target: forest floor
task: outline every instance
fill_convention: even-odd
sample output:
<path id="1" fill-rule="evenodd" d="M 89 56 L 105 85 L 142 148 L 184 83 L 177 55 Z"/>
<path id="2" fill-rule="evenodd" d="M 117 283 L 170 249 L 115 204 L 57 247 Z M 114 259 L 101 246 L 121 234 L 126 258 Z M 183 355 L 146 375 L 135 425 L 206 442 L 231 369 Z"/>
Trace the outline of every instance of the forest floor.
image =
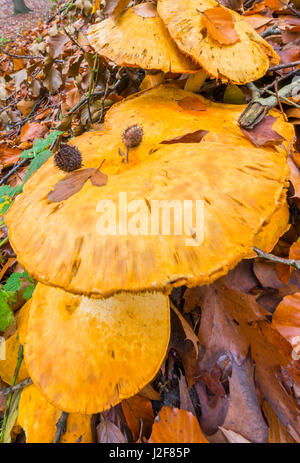
<path id="1" fill-rule="evenodd" d="M 34 10 L 30 13 L 14 15 L 13 10 L 12 0 L 0 0 L 0 37 L 10 38 L 11 39 L 19 35 L 22 35 L 36 26 L 41 21 L 45 20 L 49 16 L 53 2 L 48 0 L 24 0 L 27 7 Z M 54 3 L 61 3 L 60 1 Z"/>

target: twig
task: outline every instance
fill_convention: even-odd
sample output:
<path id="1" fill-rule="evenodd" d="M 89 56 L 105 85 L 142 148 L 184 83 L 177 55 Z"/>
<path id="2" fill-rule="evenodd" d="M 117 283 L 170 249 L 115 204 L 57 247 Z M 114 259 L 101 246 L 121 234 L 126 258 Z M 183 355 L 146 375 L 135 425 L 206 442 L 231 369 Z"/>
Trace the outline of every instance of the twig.
<path id="1" fill-rule="evenodd" d="M 14 392 L 27 386 L 32 384 L 32 382 L 31 378 L 28 378 L 23 381 L 13 386 L 6 388 L 0 390 L 0 397 L 3 396 L 9 395 L 9 394 Z"/>
<path id="2" fill-rule="evenodd" d="M 278 92 L 278 82 L 276 78 L 274 85 L 274 88 L 278 103 L 280 110 L 285 121 L 288 122 L 288 119 L 284 111 L 283 110 L 283 109 L 280 98 Z"/>
<path id="3" fill-rule="evenodd" d="M 283 96 L 281 96 L 281 99 L 287 103 L 288 103 L 293 106 L 299 108 L 300 108 L 300 105 L 299 105 L 291 100 Z M 266 88 L 265 92 L 271 95 L 275 95 L 276 97 L 276 93 L 271 91 L 267 89 Z"/>
<path id="4" fill-rule="evenodd" d="M 254 247 L 254 251 L 259 255 L 257 256 L 264 258 L 268 260 L 276 263 L 280 263 L 291 266 L 297 269 L 298 270 L 300 270 L 300 260 L 290 259 L 286 258 L 282 258 L 269 253 L 267 253 L 263 251 L 258 248 Z"/>
<path id="5" fill-rule="evenodd" d="M 284 64 L 280 64 L 269 68 L 267 72 L 271 72 L 279 70 L 296 66 L 300 65 L 300 60 L 297 61 Z"/>
<path id="6" fill-rule="evenodd" d="M 247 84 L 246 85 L 248 89 L 249 89 L 251 93 L 252 99 L 256 99 L 260 97 L 260 93 L 261 93 L 259 88 L 252 82 L 251 82 Z"/>
<path id="7" fill-rule="evenodd" d="M 66 426 L 68 415 L 68 413 L 63 411 L 57 423 L 56 424 L 56 431 L 53 443 L 59 443 L 62 436 L 66 431 Z"/>
<path id="8" fill-rule="evenodd" d="M 300 12 L 298 12 L 293 6 L 292 7 L 293 3 L 292 4 L 288 4 L 282 0 L 280 0 L 283 5 L 284 5 L 292 12 L 297 16 L 300 17 Z"/>
<path id="9" fill-rule="evenodd" d="M 98 61 L 98 56 L 96 55 L 94 56 L 94 60 L 93 69 L 91 75 L 89 86 L 87 98 L 87 103 L 89 118 L 91 124 L 92 122 L 92 116 L 90 106 L 90 101 L 95 77 L 98 71 L 97 65 Z"/>
<path id="10" fill-rule="evenodd" d="M 34 55 L 15 55 L 10 53 L 6 51 L 1 47 L 0 48 L 0 52 L 1 52 L 10 57 L 16 59 L 35 59 L 44 60 L 45 58 L 44 56 Z"/>
<path id="11" fill-rule="evenodd" d="M 56 18 L 57 15 L 61 14 L 65 10 L 71 8 L 72 5 L 74 4 L 75 0 L 71 0 L 73 1 L 69 2 L 58 10 L 57 12 L 46 21 L 46 24 L 48 24 L 53 21 L 52 20 Z"/>
<path id="12" fill-rule="evenodd" d="M 0 243 L 0 248 L 5 244 L 7 243 L 9 239 L 8 236 L 7 237 L 3 239 Z"/>
<path id="13" fill-rule="evenodd" d="M 14 392 L 10 392 L 7 401 L 4 418 L 3 420 L 1 432 L 0 437 L 0 443 L 3 443 L 4 439 L 4 436 L 10 409 L 13 393 Z M 12 386 L 15 386 L 16 380 L 19 373 L 19 372 L 23 358 L 23 346 L 20 344 L 18 352 L 16 368 L 15 369 L 14 375 L 12 379 Z"/>
<path id="14" fill-rule="evenodd" d="M 63 27 L 63 29 L 65 33 L 73 44 L 77 46 L 83 53 L 84 54 L 86 53 L 84 49 L 81 46 L 72 36 L 67 30 L 66 27 Z"/>
<path id="15" fill-rule="evenodd" d="M 0 181 L 0 186 L 6 182 L 17 170 L 25 164 L 28 160 L 27 158 L 24 158 L 11 169 Z"/>
<path id="16" fill-rule="evenodd" d="M 101 123 L 104 114 L 105 106 L 105 100 L 107 96 L 109 88 L 109 83 L 111 76 L 111 74 L 109 70 L 107 68 L 106 73 L 107 71 L 107 77 L 106 82 L 105 89 L 101 102 L 101 112 L 99 120 Z M 127 163 L 128 161 L 128 151 L 127 153 Z"/>
<path id="17" fill-rule="evenodd" d="M 300 85 L 300 76 L 296 79 L 295 79 L 290 83 L 279 90 L 277 95 L 272 92 L 265 90 L 267 93 L 271 93 L 271 96 L 264 98 L 256 98 L 251 101 L 241 115 L 238 121 L 241 127 L 248 129 L 250 129 L 257 125 L 263 119 L 266 114 L 268 110 L 277 105 L 277 99 L 278 97 L 283 100 L 291 101 L 286 98 L 292 95 L 295 90 L 299 91 Z"/>
<path id="18" fill-rule="evenodd" d="M 260 34 L 262 38 L 265 38 L 271 35 L 279 35 L 283 32 L 276 26 L 278 26 L 278 22 L 276 22 L 276 23 L 264 31 Z"/>
<path id="19" fill-rule="evenodd" d="M 84 105 L 87 103 L 87 96 L 85 96 L 66 114 L 69 116 L 73 114 Z M 99 92 L 92 93 L 90 98 L 95 98 L 101 96 L 103 96 L 103 91 Z"/>

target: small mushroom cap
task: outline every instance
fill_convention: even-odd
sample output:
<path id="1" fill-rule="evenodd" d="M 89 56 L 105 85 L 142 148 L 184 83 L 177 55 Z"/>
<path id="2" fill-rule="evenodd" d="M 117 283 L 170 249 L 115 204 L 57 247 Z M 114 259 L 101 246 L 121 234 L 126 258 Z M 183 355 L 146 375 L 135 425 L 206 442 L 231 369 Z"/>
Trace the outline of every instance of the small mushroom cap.
<path id="1" fill-rule="evenodd" d="M 31 303 L 29 299 L 18 312 L 16 316 L 18 328 L 16 332 L 5 341 L 6 356 L 6 360 L 0 360 L 0 378 L 8 384 L 11 384 L 14 374 L 17 363 L 18 355 L 20 344 L 24 342 L 24 334 L 27 328 L 27 321 L 30 305 Z M 23 381 L 29 377 L 24 361 L 22 361 L 18 376 L 16 380 L 17 383 Z"/>
<path id="2" fill-rule="evenodd" d="M 46 401 L 36 386 L 30 385 L 23 389 L 19 403 L 17 424 L 24 429 L 26 437 L 26 443 L 52 443 L 54 439 L 56 431 L 56 425 L 61 415 L 61 411 Z M 80 443 L 92 443 L 91 416 L 74 413 L 68 415 L 66 423 L 66 431 L 60 439 L 60 443 L 77 443 L 80 438 Z"/>
<path id="3" fill-rule="evenodd" d="M 101 22 L 90 27 L 88 33 L 89 42 L 96 52 L 117 64 L 123 66 L 139 67 L 149 70 L 160 70 L 164 72 L 183 73 L 190 73 L 199 70 L 199 66 L 180 51 L 175 43 L 171 38 L 161 19 L 152 4 L 153 15 L 149 17 L 143 17 L 135 11 L 142 6 L 138 5 L 137 7 L 129 8 L 116 21 L 111 17 Z"/>
<path id="4" fill-rule="evenodd" d="M 169 298 L 161 293 L 119 294 L 107 299 L 91 299 L 70 294 L 62 290 L 38 284 L 33 296 L 28 321 L 28 330 L 24 347 L 24 357 L 30 376 L 47 400 L 57 407 L 67 412 L 89 414 L 100 412 L 135 394 L 153 379 L 160 367 L 166 353 L 169 341 L 170 327 Z"/>
<path id="5" fill-rule="evenodd" d="M 22 266 L 40 282 L 64 288 L 68 291 L 94 297 L 109 296 L 119 291 L 170 290 L 170 286 L 184 284 L 190 285 L 208 284 L 226 273 L 242 259 L 251 255 L 255 236 L 278 208 L 288 172 L 285 150 L 281 147 L 256 148 L 241 132 L 237 120 L 244 107 L 211 103 L 198 96 L 173 87 L 162 86 L 128 99 L 116 105 L 107 115 L 104 132 L 86 133 L 70 142 L 80 149 L 85 167 L 97 167 L 105 159 L 102 170 L 108 177 L 107 185 L 100 187 L 93 186 L 89 180 L 78 193 L 59 203 L 47 202 L 47 195 L 64 175 L 56 169 L 51 159 L 40 168 L 25 185 L 24 192 L 18 196 L 6 215 L 11 243 Z M 111 200 L 116 208 L 117 228 L 119 224 L 119 192 L 127 193 L 127 202 L 140 199 L 146 209 L 151 200 L 205 200 L 204 241 L 200 246 L 187 246 L 185 235 L 175 235 L 171 216 L 171 235 L 98 235 L 97 226 L 101 214 L 97 209 L 100 200 Z M 143 138 L 138 147 L 130 149 L 129 164 L 123 162 L 118 149 L 126 150 L 121 137 L 125 128 L 138 123 L 143 129 Z M 161 142 L 199 129 L 210 131 L 200 143 L 161 144 Z M 294 138 L 293 125 L 283 122 L 279 112 L 271 112 L 278 116 L 273 128 L 286 137 L 285 146 Z M 188 98 L 207 106 L 203 111 L 191 111 L 182 108 L 181 103 Z"/>
<path id="6" fill-rule="evenodd" d="M 269 67 L 279 62 L 279 58 L 273 49 L 244 19 L 241 15 L 229 9 L 225 9 L 231 13 L 235 21 L 235 29 L 240 40 L 234 44 L 228 45 L 221 45 L 207 33 L 204 25 L 202 12 L 208 9 L 218 7 L 223 8 L 217 1 L 211 0 L 158 0 L 158 12 L 169 32 L 181 51 L 195 60 L 211 77 L 218 78 L 225 82 L 229 81 L 240 85 L 254 81 L 262 77 Z"/>

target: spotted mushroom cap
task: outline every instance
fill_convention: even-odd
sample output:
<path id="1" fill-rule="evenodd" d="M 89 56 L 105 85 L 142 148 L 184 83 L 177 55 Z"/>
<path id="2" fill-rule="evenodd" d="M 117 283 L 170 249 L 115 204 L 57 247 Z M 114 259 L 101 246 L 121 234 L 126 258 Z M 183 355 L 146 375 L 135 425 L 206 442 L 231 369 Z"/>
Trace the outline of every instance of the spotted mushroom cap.
<path id="1" fill-rule="evenodd" d="M 106 299 L 92 299 L 71 294 L 59 289 L 38 284 L 33 295 L 28 320 L 28 328 L 24 345 L 24 356 L 26 365 L 33 381 L 45 398 L 56 407 L 71 413 L 93 414 L 108 409 L 123 400 L 134 395 L 154 378 L 162 363 L 168 347 L 170 332 L 170 321 L 169 298 L 160 292 L 150 293 L 130 294 L 122 293 Z"/>
<path id="2" fill-rule="evenodd" d="M 158 0 L 157 9 L 159 14 L 173 39 L 181 51 L 189 56 L 212 77 L 241 85 L 254 81 L 262 77 L 270 66 L 278 64 L 279 58 L 273 49 L 252 27 L 241 15 L 224 7 L 214 0 Z M 227 45 L 221 44 L 212 38 L 205 28 L 203 11 L 217 7 L 229 11 L 233 18 L 235 30 L 240 40 L 233 44 Z"/>
<path id="3" fill-rule="evenodd" d="M 237 120 L 244 107 L 212 103 L 197 95 L 169 86 L 161 86 L 118 103 L 107 114 L 104 131 L 86 133 L 70 142 L 82 152 L 83 163 L 86 168 L 98 167 L 105 158 L 101 171 L 107 175 L 107 185 L 97 188 L 88 180 L 81 190 L 65 200 L 58 202 L 47 201 L 48 194 L 65 175 L 55 167 L 51 158 L 25 184 L 24 192 L 18 196 L 6 215 L 10 240 L 22 266 L 38 280 L 46 284 L 60 287 L 71 292 L 95 297 L 108 296 L 121 291 L 170 290 L 171 286 L 185 284 L 189 286 L 209 283 L 226 273 L 242 259 L 254 255 L 252 250 L 256 236 L 280 206 L 288 174 L 285 149 L 281 146 L 257 148 L 241 132 Z M 170 213 L 170 234 L 145 234 L 124 233 L 119 211 L 124 209 L 121 198 L 125 195 L 128 203 L 134 200 L 141 200 L 142 211 L 148 213 L 152 200 L 204 200 L 204 242 L 191 242 L 194 233 L 191 227 L 179 235 L 174 234 L 174 216 Z M 119 153 L 126 150 L 121 136 L 126 128 L 138 123 L 143 129 L 143 137 L 139 146 L 130 148 L 128 165 Z M 111 201 L 117 233 L 99 231 L 99 222 L 104 218 L 101 200 Z M 293 125 L 284 122 L 278 111 L 271 113 L 278 116 L 273 128 L 286 137 L 286 147 L 294 137 Z M 162 144 L 166 141 L 200 130 L 208 132 L 200 142 Z M 131 211 L 128 221 L 134 216 Z"/>
<path id="4" fill-rule="evenodd" d="M 160 70 L 164 72 L 183 73 L 190 73 L 199 70 L 199 66 L 179 50 L 177 46 L 170 36 L 162 21 L 159 17 L 153 4 L 147 3 L 127 9 L 117 20 L 111 17 L 91 26 L 88 31 L 88 38 L 91 45 L 96 52 L 108 59 L 121 66 L 139 67 L 149 70 Z M 144 12 L 147 7 L 147 13 L 142 13 L 141 7 Z"/>

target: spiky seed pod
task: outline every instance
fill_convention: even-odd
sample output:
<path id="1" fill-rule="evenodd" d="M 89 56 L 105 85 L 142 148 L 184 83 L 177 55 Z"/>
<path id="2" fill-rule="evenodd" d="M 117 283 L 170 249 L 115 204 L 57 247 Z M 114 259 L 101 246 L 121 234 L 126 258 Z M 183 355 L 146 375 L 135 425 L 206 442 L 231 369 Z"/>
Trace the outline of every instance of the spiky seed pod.
<path id="1" fill-rule="evenodd" d="M 78 169 L 82 167 L 82 157 L 80 151 L 76 147 L 66 144 L 61 145 L 59 150 L 54 156 L 54 161 L 56 166 L 63 171 L 67 172 L 71 172 Z"/>
<path id="2" fill-rule="evenodd" d="M 130 148 L 138 146 L 141 142 L 143 137 L 143 130 L 140 126 L 136 124 L 131 126 L 124 130 L 124 131 L 122 135 L 122 139 L 127 148 Z"/>

